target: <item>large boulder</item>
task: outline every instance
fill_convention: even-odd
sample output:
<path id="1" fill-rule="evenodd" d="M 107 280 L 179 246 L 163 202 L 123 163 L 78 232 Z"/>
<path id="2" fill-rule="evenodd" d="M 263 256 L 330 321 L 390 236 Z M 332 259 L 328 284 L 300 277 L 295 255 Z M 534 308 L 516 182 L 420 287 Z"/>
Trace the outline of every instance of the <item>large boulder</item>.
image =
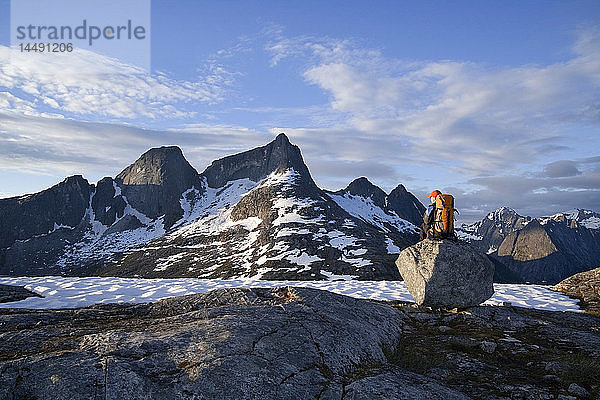
<path id="1" fill-rule="evenodd" d="M 494 293 L 493 284 L 494 266 L 487 256 L 480 253 L 467 243 L 448 240 L 424 240 L 403 250 L 400 254 L 396 262 L 397 267 L 405 282 L 408 290 L 419 305 L 450 308 L 475 306 L 489 299 Z"/>
<path id="2" fill-rule="evenodd" d="M 600 267 L 592 270 L 576 274 L 562 281 L 550 289 L 561 292 L 562 292 L 571 297 L 580 299 L 580 307 L 588 312 L 600 314 Z"/>

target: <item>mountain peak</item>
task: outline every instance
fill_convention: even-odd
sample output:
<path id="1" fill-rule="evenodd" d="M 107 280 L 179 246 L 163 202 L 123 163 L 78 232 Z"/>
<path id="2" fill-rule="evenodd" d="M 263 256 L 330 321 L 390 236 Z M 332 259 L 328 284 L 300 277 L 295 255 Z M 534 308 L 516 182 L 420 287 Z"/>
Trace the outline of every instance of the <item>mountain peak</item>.
<path id="1" fill-rule="evenodd" d="M 506 219 L 507 218 L 516 218 L 521 217 L 515 210 L 511 208 L 506 206 L 503 206 L 488 214 L 487 217 L 488 219 L 497 221 Z"/>
<path id="2" fill-rule="evenodd" d="M 372 183 L 365 177 L 359 177 L 350 182 L 346 188 L 332 193 L 342 196 L 348 194 L 365 198 L 370 198 L 374 204 L 378 206 L 382 209 L 386 207 L 386 193 L 380 188 Z"/>
<path id="3" fill-rule="evenodd" d="M 266 177 L 273 172 L 285 170 L 292 168 L 299 174 L 311 180 L 309 171 L 304 162 L 299 148 L 291 143 L 288 138 L 284 133 L 280 133 L 275 139 L 266 145 L 259 147 L 214 161 L 202 174 L 207 180 L 209 186 L 215 188 L 222 187 L 229 181 L 247 178 L 255 182 L 257 182 Z"/>
<path id="4" fill-rule="evenodd" d="M 365 177 L 360 177 L 353 180 L 344 190 L 344 192 L 347 192 L 353 195 L 358 195 L 364 197 L 381 197 L 385 198 L 386 195 L 384 191 L 377 186 L 372 183 Z"/>
<path id="5" fill-rule="evenodd" d="M 403 184 L 399 184 L 390 192 L 390 196 L 392 192 L 405 193 L 409 192 L 408 191 Z"/>
<path id="6" fill-rule="evenodd" d="M 282 132 L 283 133 L 278 134 L 274 141 L 272 142 L 284 143 L 290 145 L 291 145 L 291 141 L 290 143 L 289 139 L 286 134 Z"/>
<path id="7" fill-rule="evenodd" d="M 144 153 L 132 164 L 123 170 L 117 177 L 126 185 L 161 185 L 170 179 L 182 176 L 195 176 L 197 173 L 184 157 L 180 148 L 176 146 L 162 146 L 164 147 L 152 148 Z"/>
<path id="8" fill-rule="evenodd" d="M 420 201 L 401 184 L 400 184 L 390 192 L 388 199 L 389 207 L 397 213 L 401 217 L 409 221 L 417 226 L 421 225 L 423 221 L 423 214 L 425 213 L 426 209 Z"/>
<path id="9" fill-rule="evenodd" d="M 165 226 L 169 226 L 183 214 L 179 204 L 181 193 L 193 187 L 199 188 L 201 187 L 197 171 L 188 163 L 179 147 L 175 146 L 164 146 L 150 149 L 143 154 L 132 164 L 123 170 L 115 179 L 122 189 L 123 193 L 134 208 L 151 218 L 156 218 L 165 214 Z"/>

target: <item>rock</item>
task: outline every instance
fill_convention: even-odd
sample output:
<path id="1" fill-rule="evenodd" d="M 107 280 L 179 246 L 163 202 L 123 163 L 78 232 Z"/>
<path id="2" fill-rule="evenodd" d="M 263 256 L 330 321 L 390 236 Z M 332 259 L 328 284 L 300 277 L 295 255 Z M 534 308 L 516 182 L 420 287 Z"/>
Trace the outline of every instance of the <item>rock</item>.
<path id="1" fill-rule="evenodd" d="M 404 280 L 409 291 L 419 305 L 450 308 L 476 306 L 488 299 L 494 294 L 493 283 L 494 266 L 485 255 L 479 253 L 467 243 L 448 240 L 424 240 L 403 250 L 396 261 L 398 269 Z"/>
<path id="2" fill-rule="evenodd" d="M 201 181 L 197 172 L 184 157 L 180 148 L 175 146 L 164 146 L 159 148 L 153 148 L 144 153 L 132 164 L 119 173 L 115 179 L 130 204 L 137 210 L 151 219 L 164 215 L 164 225 L 168 228 L 183 216 L 184 212 L 179 202 L 183 192 L 191 188 L 202 189 Z"/>
<path id="3" fill-rule="evenodd" d="M 347 386 L 343 399 L 354 400 L 363 400 L 376 399 L 381 400 L 414 399 L 451 400 L 462 400 L 470 399 L 470 397 L 462 393 L 442 385 L 433 379 L 427 378 L 416 374 L 405 372 L 397 372 L 395 373 L 386 373 L 375 376 L 363 378 Z"/>
<path id="4" fill-rule="evenodd" d="M 16 311 L 0 309 L 0 398 L 64 399 L 69 398 L 152 398 L 243 399 L 316 398 L 328 389 L 330 393 L 342 392 L 340 382 L 351 385 L 358 390 L 372 384 L 360 381 L 363 366 L 387 365 L 385 349 L 392 348 L 402 333 L 403 322 L 407 317 L 393 307 L 312 289 L 230 289 L 163 300 L 155 303 L 134 305 L 105 305 L 73 310 Z M 406 382 L 432 381 L 403 371 Z M 459 398 L 459 392 L 438 386 Z M 373 375 L 381 374 L 382 370 L 374 369 Z M 424 386 L 422 392 L 433 391 Z"/>
<path id="5" fill-rule="evenodd" d="M 557 398 L 557 400 L 577 400 L 577 398 L 576 397 L 560 394 Z"/>
<path id="6" fill-rule="evenodd" d="M 545 375 L 541 378 L 547 381 L 554 382 L 560 382 L 561 380 L 559 376 L 551 374 L 546 374 L 548 375 Z"/>
<path id="7" fill-rule="evenodd" d="M 550 289 L 562 292 L 571 297 L 580 299 L 580 306 L 587 311 L 590 312 L 600 313 L 600 267 L 592 270 L 576 274 L 562 281 Z"/>
<path id="8" fill-rule="evenodd" d="M 488 341 L 484 341 L 480 343 L 480 346 L 481 350 L 489 354 L 493 354 L 497 347 L 497 344 L 494 342 Z"/>
<path id="9" fill-rule="evenodd" d="M 562 372 L 564 371 L 564 367 L 562 366 L 560 362 L 554 361 L 549 361 L 551 362 L 547 362 L 544 368 L 546 372 L 547 371 L 549 372 L 556 373 Z"/>
<path id="10" fill-rule="evenodd" d="M 306 177 L 312 181 L 308 169 L 303 160 L 299 147 L 291 143 L 286 135 L 281 133 L 273 141 L 266 145 L 250 150 L 213 161 L 209 167 L 201 175 L 206 178 L 208 185 L 213 188 L 220 188 L 230 181 L 247 178 L 253 181 L 257 182 L 263 179 L 274 171 L 282 171 L 292 168 L 301 175 Z"/>
<path id="11" fill-rule="evenodd" d="M 590 396 L 590 393 L 584 388 L 580 386 L 575 383 L 571 383 L 568 388 L 569 393 L 578 397 L 582 397 L 586 398 Z"/>
<path id="12" fill-rule="evenodd" d="M 30 291 L 21 286 L 16 286 L 0 284 L 0 303 L 10 302 L 23 300 L 29 297 L 44 297 L 37 293 Z"/>
<path id="13" fill-rule="evenodd" d="M 557 312 L 489 306 L 473 307 L 453 314 L 443 310 L 429 310 L 411 303 L 381 302 L 357 299 L 313 289 L 284 287 L 276 289 L 227 289 L 163 300 L 148 304 L 109 304 L 77 309 L 53 310 L 0 309 L 0 399 L 23 398 L 50 399 L 75 398 L 256 399 L 341 399 L 464 398 L 500 400 L 510 398 L 552 399 L 556 396 L 558 374 L 568 383 L 573 381 L 570 374 L 586 369 L 575 381 L 595 394 L 596 363 L 600 353 L 598 317 L 581 313 Z M 519 321 L 523 329 L 514 332 L 526 347 L 547 342 L 548 347 L 527 353 L 527 360 L 540 367 L 548 360 L 561 360 L 567 373 L 556 373 L 550 382 L 543 379 L 544 370 L 515 360 L 508 346 L 499 343 L 492 357 L 478 349 L 482 337 L 501 337 L 506 330 L 508 321 Z M 446 334 L 440 335 L 441 326 L 452 328 Z"/>

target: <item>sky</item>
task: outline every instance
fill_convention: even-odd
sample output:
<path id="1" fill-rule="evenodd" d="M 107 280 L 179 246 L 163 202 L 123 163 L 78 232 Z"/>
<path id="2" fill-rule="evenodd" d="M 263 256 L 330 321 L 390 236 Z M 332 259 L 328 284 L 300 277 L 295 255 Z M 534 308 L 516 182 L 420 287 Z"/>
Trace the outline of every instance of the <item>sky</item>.
<path id="1" fill-rule="evenodd" d="M 282 131 L 300 147 L 307 166 L 320 188 L 338 190 L 361 175 L 388 192 L 401 183 L 424 202 L 434 188 L 454 195 L 460 213 L 458 223 L 472 222 L 501 206 L 510 206 L 521 214 L 537 217 L 580 207 L 600 212 L 600 1 L 418 1 L 151 1 L 148 40 L 150 65 L 143 68 L 125 57 L 102 54 L 100 46 L 78 47 L 70 55 L 28 53 L 11 46 L 11 1 L 0 0 L 0 198 L 41 191 L 74 174 L 82 174 L 91 182 L 117 174 L 151 146 L 179 145 L 190 163 L 201 173 L 212 160 L 266 144 Z M 51 12 L 56 2 L 39 2 L 40 19 Z M 132 13 L 111 5 L 113 15 Z"/>

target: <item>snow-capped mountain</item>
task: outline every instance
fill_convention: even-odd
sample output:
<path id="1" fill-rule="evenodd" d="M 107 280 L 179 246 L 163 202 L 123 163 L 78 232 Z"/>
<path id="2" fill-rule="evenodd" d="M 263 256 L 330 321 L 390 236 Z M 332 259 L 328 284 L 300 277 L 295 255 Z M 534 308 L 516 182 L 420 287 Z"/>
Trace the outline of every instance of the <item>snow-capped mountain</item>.
<path id="1" fill-rule="evenodd" d="M 104 178 L 93 186 L 80 176 L 72 177 L 53 187 L 37 194 L 0 200 L 0 220 L 3 226 L 0 238 L 0 274 L 17 275 L 63 274 L 68 275 L 91 274 L 154 277 L 192 276 L 209 278 L 226 277 L 248 277 L 270 279 L 320 279 L 340 277 L 354 277 L 360 279 L 395 279 L 400 277 L 393 262 L 401 249 L 416 242 L 419 219 L 424 206 L 401 185 L 388 195 L 369 182 L 367 191 L 360 191 L 361 178 L 342 191 L 330 193 L 317 188 L 303 160 L 299 149 L 282 133 L 272 142 L 264 146 L 215 161 L 201 174 L 197 173 L 176 146 L 149 150 L 115 178 Z"/>
<path id="2" fill-rule="evenodd" d="M 464 225 L 456 230 L 459 238 L 468 241 L 481 250 L 485 251 L 507 269 L 507 272 L 525 281 L 541 283 L 555 283 L 575 273 L 591 269 L 600 265 L 600 215 L 588 210 L 576 210 L 555 214 L 549 217 L 535 218 L 520 216 L 511 208 L 503 207 L 487 215 L 483 220 L 470 225 Z"/>
<path id="3" fill-rule="evenodd" d="M 392 224 L 397 229 L 403 230 L 407 221 L 417 226 L 422 225 L 425 208 L 420 201 L 400 184 L 387 195 L 383 190 L 373 184 L 365 177 L 354 179 L 345 189 L 334 192 L 327 192 L 336 203 L 356 217 L 361 218 L 384 229 L 386 224 Z M 395 228 L 389 228 L 393 231 Z"/>
<path id="4" fill-rule="evenodd" d="M 522 217 L 509 207 L 502 207 L 490 213 L 482 220 L 469 225 L 464 224 L 460 227 L 456 229 L 457 236 L 461 239 L 471 243 L 482 251 L 488 254 L 495 253 L 508 234 L 519 230 L 526 226 L 531 221 L 531 217 Z"/>

